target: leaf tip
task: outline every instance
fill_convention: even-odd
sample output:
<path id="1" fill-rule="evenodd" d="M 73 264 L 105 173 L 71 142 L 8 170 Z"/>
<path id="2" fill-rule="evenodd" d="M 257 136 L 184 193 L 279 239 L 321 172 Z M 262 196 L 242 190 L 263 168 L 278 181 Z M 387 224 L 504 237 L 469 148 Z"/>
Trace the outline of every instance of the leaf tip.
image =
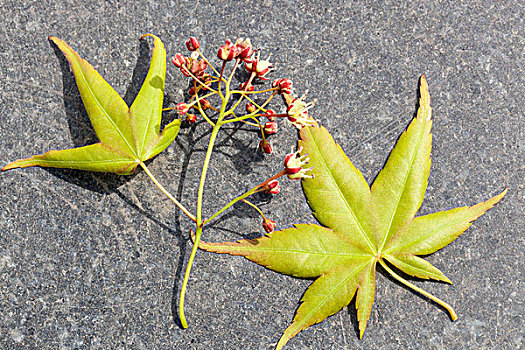
<path id="1" fill-rule="evenodd" d="M 450 316 L 452 321 L 456 321 L 458 319 L 458 315 L 456 314 L 454 310 L 453 309 L 450 313 Z"/>
<path id="2" fill-rule="evenodd" d="M 11 169 L 28 167 L 36 165 L 31 163 L 33 160 L 33 158 L 28 158 L 26 159 L 20 159 L 9 163 L 4 166 L 1 170 L 2 171 L 11 170 Z"/>
<path id="3" fill-rule="evenodd" d="M 420 98 L 421 100 L 420 105 L 430 106 L 430 97 L 428 89 L 428 84 L 426 79 L 425 74 L 422 74 L 420 78 Z"/>
<path id="4" fill-rule="evenodd" d="M 61 41 L 62 43 L 62 40 L 55 36 L 49 36 L 48 39 L 49 40 L 53 42 L 54 44 L 58 46 Z"/>
<path id="5" fill-rule="evenodd" d="M 143 34 L 139 39 L 140 40 L 142 40 L 146 37 L 154 37 L 154 35 L 150 33 L 145 33 L 147 34 Z"/>
<path id="6" fill-rule="evenodd" d="M 359 339 L 362 339 L 365 331 L 365 329 L 361 329 L 361 328 L 360 326 Z M 365 327 L 366 329 L 366 326 Z"/>
<path id="7" fill-rule="evenodd" d="M 11 163 L 10 163 L 4 166 L 1 170 L 2 171 L 11 170 L 9 169 L 17 168 L 17 166 L 12 164 L 14 164 L 14 162 L 13 162 Z"/>
<path id="8" fill-rule="evenodd" d="M 143 34 L 139 39 L 140 40 L 142 40 L 147 37 L 151 37 L 154 41 L 154 44 L 157 45 L 157 43 L 162 43 L 159 38 L 155 35 L 150 33 L 145 33 L 147 34 Z"/>

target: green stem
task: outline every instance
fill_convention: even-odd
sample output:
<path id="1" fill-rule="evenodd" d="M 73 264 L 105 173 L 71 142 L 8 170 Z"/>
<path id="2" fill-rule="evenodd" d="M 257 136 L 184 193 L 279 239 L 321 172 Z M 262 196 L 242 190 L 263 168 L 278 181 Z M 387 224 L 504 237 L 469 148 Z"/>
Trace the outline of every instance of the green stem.
<path id="1" fill-rule="evenodd" d="M 240 117 L 229 119 L 224 121 L 223 124 L 225 124 L 240 121 L 253 118 L 255 117 L 254 114 L 249 114 Z"/>
<path id="2" fill-rule="evenodd" d="M 204 187 L 207 173 L 216 138 L 220 129 L 223 124 L 222 120 L 224 117 L 225 110 L 230 96 L 230 80 L 227 80 L 225 88 L 225 95 L 220 95 L 222 98 L 222 103 L 217 122 L 213 128 L 202 169 L 198 192 L 197 205 L 197 213 L 196 222 L 197 226 L 196 231 L 196 238 L 189 259 L 186 269 L 179 301 L 179 318 L 184 329 L 188 327 L 184 312 L 184 303 L 186 290 L 191 270 L 201 237 L 203 224 L 202 215 L 203 199 Z M 221 73 L 221 78 L 224 71 L 224 64 Z"/>
<path id="3" fill-rule="evenodd" d="M 203 226 L 207 224 L 227 209 L 234 205 L 237 202 L 244 199 L 257 192 L 258 192 L 258 190 L 271 181 L 276 179 L 286 174 L 286 170 L 283 170 L 253 188 L 245 193 L 239 196 L 232 200 L 221 209 L 214 214 L 203 222 Z"/>
<path id="4" fill-rule="evenodd" d="M 143 162 L 140 162 L 140 166 L 143 168 L 146 173 L 155 184 L 168 198 L 174 202 L 177 207 L 192 220 L 195 222 L 197 221 L 194 215 L 190 212 L 174 197 L 162 186 L 149 170 Z"/>
<path id="5" fill-rule="evenodd" d="M 437 303 L 446 309 L 449 313 L 452 320 L 455 321 L 458 317 L 456 313 L 450 305 L 442 300 L 427 292 L 407 281 L 397 274 L 391 269 L 390 269 L 382 259 L 379 259 L 379 262 L 384 269 L 393 277 L 400 282 L 410 288 L 427 297 L 433 301 Z"/>
<path id="6" fill-rule="evenodd" d="M 237 197 L 232 200 L 221 209 L 214 214 L 203 222 L 203 225 L 205 225 L 212 221 L 212 220 L 218 216 L 223 212 L 232 206 L 239 201 L 244 199 L 257 192 L 258 187 L 256 187 L 240 196 Z"/>
<path id="7" fill-rule="evenodd" d="M 197 249 L 198 248 L 202 232 L 202 227 L 197 226 L 196 233 L 194 243 L 189 259 L 187 267 L 185 273 L 181 290 L 179 302 L 179 316 L 181 324 L 184 329 L 188 327 L 187 321 L 184 313 L 184 309 L 185 295 L 193 262 L 195 258 Z"/>
<path id="8" fill-rule="evenodd" d="M 243 202 L 249 205 L 253 208 L 262 216 L 263 220 L 266 220 L 266 218 L 263 212 L 256 205 L 245 199 L 242 199 Z"/>

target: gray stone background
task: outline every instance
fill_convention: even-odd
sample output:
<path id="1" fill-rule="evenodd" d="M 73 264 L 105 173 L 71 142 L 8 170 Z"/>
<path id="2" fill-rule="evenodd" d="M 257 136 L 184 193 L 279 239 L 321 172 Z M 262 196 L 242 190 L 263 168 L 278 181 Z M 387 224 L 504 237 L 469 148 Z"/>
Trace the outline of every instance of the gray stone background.
<path id="1" fill-rule="evenodd" d="M 149 62 L 150 47 L 137 41 L 141 33 L 159 34 L 170 56 L 185 51 L 184 41 L 190 36 L 199 36 L 204 50 L 212 57 L 225 38 L 250 37 L 264 55 L 272 52 L 277 71 L 271 76 L 292 78 L 298 95 L 309 89 L 309 99 L 318 99 L 312 115 L 321 119 L 370 183 L 415 111 L 417 82 L 423 72 L 428 78 L 434 110 L 432 169 L 422 214 L 477 203 L 509 186 L 509 195 L 454 243 L 427 258 L 454 282 L 454 286 L 418 280 L 416 284 L 454 305 L 460 318 L 453 323 L 442 309 L 378 273 L 376 301 L 364 339 L 358 340 L 355 304 L 293 338 L 286 349 L 514 349 L 523 348 L 523 294 L 524 102 L 524 4 L 519 1 L 422 1 L 407 3 L 395 1 L 162 1 L 0 1 L 0 164 L 46 151 L 87 144 L 96 141 L 66 62 L 46 38 L 53 34 L 65 40 L 84 57 L 131 103 Z M 190 329 L 180 330 L 176 314 L 178 294 L 191 245 L 187 238 L 191 225 L 150 182 L 144 172 L 128 177 L 63 170 L 34 168 L 0 173 L 0 349 L 271 349 L 290 322 L 309 281 L 282 276 L 240 258 L 199 252 L 189 285 L 186 308 Z M 263 160 L 256 152 L 258 140 L 254 133 L 232 129 L 225 131 L 212 164 L 206 192 L 206 212 L 210 214 L 230 197 L 244 191 L 280 169 L 283 157 L 295 142 L 296 132 L 288 127 L 273 138 L 276 154 Z M 183 129 L 176 142 L 149 164 L 152 172 L 191 209 L 195 207 L 196 189 L 209 130 L 205 124 Z M 271 199 L 255 198 L 282 229 L 299 222 L 314 222 L 298 184 L 284 181 L 282 194 Z M 250 208 L 240 205 L 203 233 L 208 241 L 230 240 L 261 235 L 260 219 Z M 171 106 L 183 100 L 182 90 L 188 82 L 170 64 L 167 77 L 166 104 Z"/>

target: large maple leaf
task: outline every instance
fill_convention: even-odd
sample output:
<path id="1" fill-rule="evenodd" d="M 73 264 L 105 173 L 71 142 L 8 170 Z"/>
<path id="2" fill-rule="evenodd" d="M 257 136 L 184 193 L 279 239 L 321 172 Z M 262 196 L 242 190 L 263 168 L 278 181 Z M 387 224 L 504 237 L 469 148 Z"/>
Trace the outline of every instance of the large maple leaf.
<path id="1" fill-rule="evenodd" d="M 470 207 L 463 207 L 414 218 L 423 200 L 430 169 L 431 133 L 431 109 L 427 83 L 423 75 L 420 84 L 420 96 L 418 113 L 404 133 L 399 138 L 386 163 L 371 187 L 324 127 L 315 126 L 301 129 L 299 145 L 303 147 L 302 153 L 309 155 L 316 179 L 303 179 L 303 189 L 316 218 L 323 226 L 312 224 L 303 224 L 254 239 L 235 242 L 213 243 L 201 242 L 199 247 L 208 251 L 244 256 L 250 260 L 277 272 L 303 278 L 317 278 L 305 293 L 291 325 L 286 329 L 277 346 L 279 350 L 294 336 L 302 330 L 336 313 L 349 304 L 355 294 L 360 336 L 364 333 L 374 300 L 376 267 L 378 263 L 397 280 L 444 306 L 449 312 L 454 321 L 457 317 L 451 306 L 407 281 L 390 268 L 386 261 L 408 275 L 452 283 L 442 272 L 425 260 L 417 256 L 431 254 L 452 242 L 486 211 L 494 206 L 505 194 L 507 190 L 486 201 Z"/>
<path id="2" fill-rule="evenodd" d="M 179 132 L 181 121 L 177 119 L 168 124 L 160 134 L 160 128 L 164 94 L 166 66 L 166 52 L 163 44 L 159 38 L 151 34 L 144 34 L 141 39 L 148 36 L 154 38 L 154 47 L 149 69 L 141 88 L 130 108 L 125 102 L 91 65 L 61 39 L 54 37 L 49 37 L 64 54 L 71 66 L 83 102 L 96 134 L 100 142 L 92 145 L 62 150 L 52 150 L 40 155 L 15 161 L 6 165 L 2 170 L 35 166 L 63 168 L 103 172 L 112 172 L 123 175 L 131 174 L 137 166 L 161 152 L 171 144 Z"/>

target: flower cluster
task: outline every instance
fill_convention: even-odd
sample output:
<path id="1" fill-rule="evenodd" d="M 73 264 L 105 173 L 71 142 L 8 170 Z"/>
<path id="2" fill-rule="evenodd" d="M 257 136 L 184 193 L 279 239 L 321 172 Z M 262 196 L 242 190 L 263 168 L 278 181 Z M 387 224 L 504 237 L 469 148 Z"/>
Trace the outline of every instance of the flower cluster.
<path id="1" fill-rule="evenodd" d="M 264 154 L 272 154 L 273 150 L 272 144 L 268 138 L 278 132 L 280 118 L 289 120 L 297 128 L 314 125 L 315 121 L 308 115 L 308 110 L 314 105 L 303 101 L 304 96 L 300 98 L 292 98 L 293 84 L 289 78 L 279 78 L 272 81 L 271 87 L 257 92 L 253 82 L 257 79 L 263 82 L 268 80 L 270 75 L 275 69 L 270 60 L 271 54 L 265 59 L 260 58 L 261 52 L 253 47 L 250 39 L 239 38 L 235 41 L 227 40 L 217 51 L 217 56 L 222 63 L 222 67 L 214 68 L 203 54 L 199 40 L 192 36 L 185 44 L 190 53 L 188 57 L 178 52 L 171 60 L 184 76 L 192 78 L 192 84 L 188 87 L 189 101 L 180 103 L 174 108 L 178 114 L 185 117 L 187 123 L 191 124 L 197 121 L 199 113 L 215 130 L 230 122 L 242 122 L 249 126 L 259 128 L 261 137 L 259 147 Z M 285 175 L 292 180 L 313 178 L 310 172 L 311 168 L 304 168 L 308 162 L 308 155 L 301 155 L 302 149 L 285 156 L 283 170 L 256 187 L 250 192 L 238 198 L 259 211 L 263 218 L 263 228 L 269 234 L 277 226 L 273 220 L 265 218 L 261 210 L 254 204 L 247 201 L 246 197 L 256 192 L 263 191 L 268 194 L 277 195 L 280 191 L 278 178 Z M 236 70 L 243 66 L 249 73 L 248 79 L 241 82 L 238 90 L 230 86 Z M 287 105 L 286 113 L 277 113 L 270 104 L 272 98 L 278 95 L 283 96 Z M 260 94 L 267 94 L 266 102 L 261 102 Z M 233 66 L 230 73 L 226 69 L 229 61 Z M 239 106 L 244 106 L 243 111 L 235 110 Z M 215 101 L 220 101 L 220 106 L 213 106 Z"/>

